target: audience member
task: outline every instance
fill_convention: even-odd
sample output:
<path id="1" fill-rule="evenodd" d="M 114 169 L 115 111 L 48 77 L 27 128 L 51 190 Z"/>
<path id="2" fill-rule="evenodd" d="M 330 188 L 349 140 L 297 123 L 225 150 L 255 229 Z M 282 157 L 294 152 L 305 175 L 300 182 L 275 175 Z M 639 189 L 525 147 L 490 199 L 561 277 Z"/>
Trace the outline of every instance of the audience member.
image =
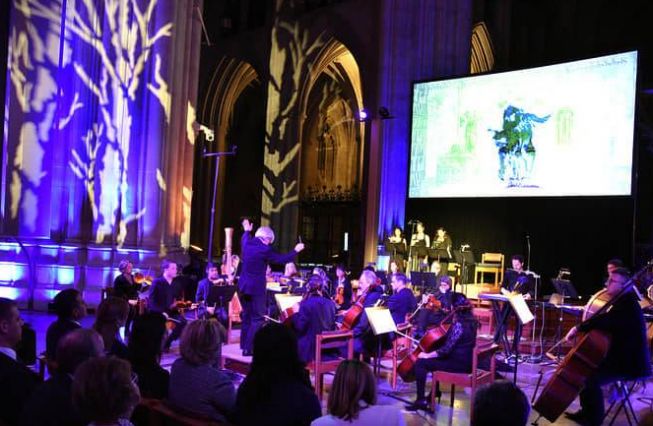
<path id="1" fill-rule="evenodd" d="M 17 360 L 15 349 L 21 339 L 23 322 L 19 313 L 16 302 L 5 298 L 0 298 L 0 419 L 0 424 L 12 426 L 18 423 L 18 418 L 23 405 L 38 382 L 38 376 Z"/>
<path id="2" fill-rule="evenodd" d="M 104 352 L 104 347 L 102 339 L 96 331 L 87 329 L 77 329 L 67 334 L 61 339 L 57 348 L 55 359 L 59 367 L 51 378 L 36 388 L 23 409 L 22 422 L 23 426 L 73 426 L 86 424 L 82 418 L 72 405 L 72 378 L 80 364 L 91 358 L 103 356 Z"/>
<path id="3" fill-rule="evenodd" d="M 395 406 L 385 405 L 376 405 L 377 397 L 376 380 L 369 367 L 359 360 L 346 360 L 339 365 L 329 394 L 328 405 L 328 414 L 313 421 L 311 426 L 352 425 L 391 426 L 404 426 L 405 422 L 401 410 Z"/>
<path id="4" fill-rule="evenodd" d="M 253 359 L 250 371 L 238 390 L 236 405 L 238 423 L 242 426 L 257 425 L 255 426 L 278 425 L 281 418 L 284 425 L 308 425 L 321 415 L 321 405 L 311 386 L 307 372 L 299 358 L 297 340 L 292 330 L 280 324 L 270 323 L 261 328 L 254 337 Z"/>
<path id="5" fill-rule="evenodd" d="M 188 324 L 181 336 L 180 347 L 181 357 L 174 362 L 170 376 L 170 380 L 168 396 L 171 405 L 178 407 L 182 410 L 207 416 L 222 423 L 232 414 L 235 402 L 235 388 L 229 377 L 222 372 L 218 368 L 222 340 L 220 326 L 216 320 L 197 320 Z"/>
<path id="6" fill-rule="evenodd" d="M 474 398 L 473 410 L 471 414 L 471 426 L 492 426 L 496 425 L 509 426 L 525 426 L 528 420 L 530 409 L 529 401 L 523 391 L 510 381 L 500 380 L 487 385 L 481 386 L 476 392 Z"/>
<path id="7" fill-rule="evenodd" d="M 90 359 L 81 364 L 75 373 L 72 388 L 72 397 L 73 405 L 86 421 L 90 422 L 89 426 L 133 426 L 129 419 L 134 409 L 140 400 L 139 390 L 133 379 L 131 368 L 128 362 L 114 357 Z"/>
<path id="8" fill-rule="evenodd" d="M 109 297 L 101 302 L 97 310 L 96 317 L 93 327 L 102 337 L 107 355 L 113 355 L 123 359 L 128 359 L 128 350 L 122 339 L 119 332 L 121 328 L 125 326 L 129 311 L 129 305 L 127 301 L 121 298 L 115 297 Z"/>
<path id="9" fill-rule="evenodd" d="M 59 292 L 54 299 L 54 306 L 57 316 L 57 320 L 48 327 L 46 334 L 46 357 L 51 360 L 55 358 L 57 346 L 60 339 L 66 334 L 71 331 L 81 327 L 80 320 L 87 315 L 86 306 L 79 291 L 71 288 Z"/>
<path id="10" fill-rule="evenodd" d="M 169 372 L 160 366 L 160 362 L 163 345 L 166 334 L 166 320 L 162 314 L 151 312 L 135 318 L 132 328 L 132 333 L 129 339 L 128 346 L 129 357 L 133 371 L 138 375 L 138 384 L 141 396 L 147 398 L 164 399 L 168 396 Z"/>

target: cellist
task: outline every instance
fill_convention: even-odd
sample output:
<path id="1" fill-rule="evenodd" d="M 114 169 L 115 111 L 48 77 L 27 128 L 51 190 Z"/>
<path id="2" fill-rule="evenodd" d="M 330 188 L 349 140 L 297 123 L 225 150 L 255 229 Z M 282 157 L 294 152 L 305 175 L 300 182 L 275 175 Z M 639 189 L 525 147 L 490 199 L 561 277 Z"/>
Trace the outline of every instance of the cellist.
<path id="1" fill-rule="evenodd" d="M 365 311 L 363 310 L 358 320 L 352 329 L 354 336 L 354 351 L 355 355 L 367 353 L 367 354 L 375 352 L 377 350 L 375 337 L 372 331 Z M 359 289 L 362 294 L 366 295 L 363 304 L 363 308 L 373 307 L 383 294 L 383 287 L 377 282 L 378 278 L 374 272 L 370 270 L 364 270 L 359 279 Z"/>
<path id="2" fill-rule="evenodd" d="M 435 371 L 444 371 L 457 373 L 472 372 L 473 352 L 475 346 L 478 324 L 473 315 L 471 303 L 463 294 L 454 293 L 452 307 L 455 311 L 452 324 L 444 338 L 444 343 L 438 350 L 430 352 L 421 352 L 414 367 L 417 391 L 415 402 L 405 407 L 409 411 L 428 410 L 428 403 L 425 397 L 425 388 L 428 372 Z"/>
<path id="3" fill-rule="evenodd" d="M 611 334 L 611 341 L 605 358 L 592 375 L 588 377 L 579 395 L 581 408 L 578 412 L 566 413 L 567 417 L 581 424 L 588 425 L 600 425 L 605 414 L 604 407 L 604 401 L 601 386 L 621 380 L 633 380 L 650 376 L 651 372 L 650 357 L 646 336 L 645 321 L 635 293 L 630 289 L 627 293 L 618 298 L 606 312 L 592 316 L 577 327 L 573 327 L 564 338 L 569 341 L 579 332 L 584 333 L 594 330 L 600 330 Z M 610 272 L 606 285 L 606 292 L 610 299 L 618 294 L 629 280 L 629 273 L 625 268 L 617 267 Z"/>

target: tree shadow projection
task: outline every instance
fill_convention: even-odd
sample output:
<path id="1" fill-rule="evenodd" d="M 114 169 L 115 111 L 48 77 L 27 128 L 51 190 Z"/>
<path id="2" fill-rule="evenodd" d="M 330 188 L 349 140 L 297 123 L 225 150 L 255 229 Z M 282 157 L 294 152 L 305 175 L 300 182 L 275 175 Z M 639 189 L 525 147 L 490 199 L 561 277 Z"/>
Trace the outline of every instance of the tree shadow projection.
<path id="1" fill-rule="evenodd" d="M 146 207 L 135 208 L 133 185 L 139 181 L 137 162 L 131 161 L 132 149 L 139 143 L 145 143 L 145 135 L 135 133 L 135 122 L 144 108 L 151 106 L 147 95 L 152 95 L 169 125 L 171 99 L 168 85 L 163 77 L 161 55 L 154 50 L 162 39 L 171 37 L 172 23 L 158 23 L 155 16 L 158 0 L 83 0 L 74 2 L 58 0 L 14 0 L 14 10 L 22 15 L 26 24 L 24 30 L 11 34 L 10 74 L 13 80 L 20 78 L 20 70 L 30 67 L 31 59 L 55 55 L 49 68 L 43 72 L 49 76 L 49 88 L 58 94 L 58 99 L 52 101 L 56 110 L 47 115 L 49 121 L 40 124 L 60 133 L 60 140 L 72 137 L 68 166 L 77 178 L 83 182 L 92 213 L 94 239 L 96 243 L 103 243 L 106 237 L 114 237 L 119 248 L 123 245 L 127 236 L 127 224 L 144 216 Z M 26 193 L 20 186 L 25 179 L 11 183 L 12 206 L 20 204 Z M 14 82 L 16 96 L 30 92 Z M 38 167 L 32 166 L 27 179 L 38 175 Z M 37 144 L 42 145 L 48 142 L 39 134 Z M 59 73 L 59 81 L 54 82 L 53 73 Z M 159 189 L 164 190 L 166 186 L 159 183 Z M 149 69 L 154 58 L 154 70 Z M 67 126 L 76 128 L 66 132 Z M 12 209 L 13 218 L 18 213 Z M 39 49 L 46 52 L 39 55 Z"/>

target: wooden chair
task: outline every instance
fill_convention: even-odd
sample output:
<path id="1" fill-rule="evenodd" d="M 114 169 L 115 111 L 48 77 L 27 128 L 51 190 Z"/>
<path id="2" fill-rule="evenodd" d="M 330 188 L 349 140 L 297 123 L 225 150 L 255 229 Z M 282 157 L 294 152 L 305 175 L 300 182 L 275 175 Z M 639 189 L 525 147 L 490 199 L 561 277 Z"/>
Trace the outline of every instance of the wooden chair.
<path id="1" fill-rule="evenodd" d="M 322 400 L 324 383 L 323 378 L 324 374 L 335 371 L 340 363 L 346 359 L 353 359 L 353 347 L 354 343 L 352 330 L 344 331 L 336 330 L 322 333 L 316 336 L 316 341 L 315 358 L 313 362 L 309 364 L 308 368 L 313 372 L 315 379 L 315 391 L 320 401 Z M 338 357 L 334 359 L 324 359 L 324 350 L 329 349 L 343 348 L 347 346 L 347 358 Z"/>
<path id="2" fill-rule="evenodd" d="M 479 323 L 480 327 L 479 334 L 484 335 L 492 335 L 494 326 L 493 312 L 491 308 L 483 307 L 474 307 L 473 310 L 473 314 L 476 319 Z"/>
<path id="3" fill-rule="evenodd" d="M 451 384 L 451 389 L 450 406 L 453 407 L 455 396 L 455 386 L 467 387 L 471 387 L 470 406 L 470 413 L 473 412 L 473 401 L 475 392 L 478 386 L 484 384 L 493 382 L 495 378 L 496 363 L 495 354 L 499 349 L 499 345 L 492 343 L 490 344 L 477 342 L 474 349 L 472 369 L 472 373 L 453 373 L 441 371 L 435 371 L 432 378 L 431 407 L 433 409 L 435 405 L 437 383 L 442 382 Z M 479 368 L 479 363 L 489 358 L 490 370 L 483 370 Z"/>
<path id="4" fill-rule="evenodd" d="M 504 255 L 501 253 L 483 253 L 482 256 L 481 263 L 477 263 L 475 266 L 475 283 L 482 282 L 482 280 L 485 273 L 490 273 L 494 274 L 494 285 L 497 286 L 503 281 L 504 261 Z M 480 274 L 481 281 L 479 281 L 479 276 Z"/>
<path id="5" fill-rule="evenodd" d="M 147 398 L 142 398 L 135 410 L 132 416 L 132 421 L 136 424 L 146 426 L 225 426 L 229 423 L 219 423 L 205 416 L 193 413 L 183 412 L 183 410 L 173 407 L 164 401 Z"/>

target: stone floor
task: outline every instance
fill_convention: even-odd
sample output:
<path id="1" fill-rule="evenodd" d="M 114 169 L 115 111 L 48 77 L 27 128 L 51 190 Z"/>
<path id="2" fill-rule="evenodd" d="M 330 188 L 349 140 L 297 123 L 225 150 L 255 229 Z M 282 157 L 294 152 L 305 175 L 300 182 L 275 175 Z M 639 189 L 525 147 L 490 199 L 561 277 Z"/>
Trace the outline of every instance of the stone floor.
<path id="1" fill-rule="evenodd" d="M 449 425 L 456 426 L 469 424 L 469 389 L 456 389 L 454 405 L 452 409 L 449 405 L 450 395 L 448 386 L 443 386 L 441 404 L 436 407 L 434 413 L 420 412 L 416 413 L 404 412 L 406 424 L 410 426 L 425 425 Z M 403 383 L 400 379 L 396 390 L 392 389 L 389 382 L 389 368 L 383 367 L 378 382 L 379 394 L 378 403 L 394 405 L 403 408 L 405 401 L 413 400 L 415 395 L 415 383 Z M 517 383 L 530 400 L 534 392 L 540 371 L 544 370 L 545 378 L 553 372 L 555 366 L 546 366 L 539 364 L 524 362 L 518 367 Z M 52 314 L 23 311 L 21 314 L 26 323 L 30 323 L 37 333 L 37 353 L 44 351 L 46 328 L 55 318 Z M 635 410 L 639 419 L 653 409 L 653 388 L 639 386 L 631 398 Z M 235 359 L 239 357 L 241 362 L 246 363 L 250 360 L 241 356 L 237 343 L 223 347 L 223 356 L 231 357 Z M 162 366 L 169 369 L 175 359 L 179 356 L 176 342 L 169 353 L 165 354 L 162 360 Z M 622 412 L 615 421 L 614 425 L 624 425 L 628 424 L 625 416 Z M 577 424 L 561 417 L 554 425 L 574 425 Z M 94 318 L 89 316 L 82 321 L 82 325 L 89 328 L 92 324 Z M 327 394 L 333 377 L 327 376 L 325 380 Z M 243 376 L 237 373 L 232 376 L 237 386 Z M 542 426 L 552 424 L 544 419 L 540 419 L 538 424 Z M 578 404 L 576 400 L 568 410 L 578 410 Z M 530 422 L 534 421 L 537 417 L 537 413 L 531 411 Z M 606 406 L 609 405 L 610 392 L 606 389 Z M 512 379 L 512 373 L 508 373 L 508 379 Z"/>

